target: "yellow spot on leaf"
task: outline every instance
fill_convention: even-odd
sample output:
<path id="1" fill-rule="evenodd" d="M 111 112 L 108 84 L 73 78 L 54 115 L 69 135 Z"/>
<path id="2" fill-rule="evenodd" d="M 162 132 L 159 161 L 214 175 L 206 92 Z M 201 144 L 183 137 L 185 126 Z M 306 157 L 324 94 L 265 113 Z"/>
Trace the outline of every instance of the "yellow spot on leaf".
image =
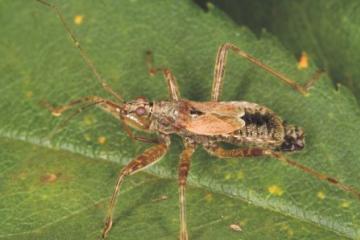
<path id="1" fill-rule="evenodd" d="M 50 197 L 48 195 L 44 194 L 45 195 L 41 195 L 41 198 L 42 200 L 46 200 Z"/>
<path id="2" fill-rule="evenodd" d="M 280 189 L 282 188 L 276 185 L 270 185 L 272 186 L 268 187 L 268 192 L 273 195 L 275 196 L 279 196 L 283 195 L 284 192 L 282 191 L 284 190 Z"/>
<path id="3" fill-rule="evenodd" d="M 205 200 L 208 204 L 209 203 L 213 201 L 213 194 L 209 192 L 208 193 L 207 192 L 205 196 Z"/>
<path id="4" fill-rule="evenodd" d="M 84 16 L 82 15 L 76 15 L 74 18 L 74 23 L 77 25 L 81 25 L 84 19 Z"/>
<path id="5" fill-rule="evenodd" d="M 245 174 L 241 169 L 236 175 L 237 179 L 242 180 L 245 178 Z"/>
<path id="6" fill-rule="evenodd" d="M 31 91 L 27 91 L 25 95 L 26 95 L 27 98 L 31 98 L 33 96 L 33 92 Z"/>
<path id="7" fill-rule="evenodd" d="M 280 227 L 280 230 L 286 232 L 289 237 L 293 237 L 294 233 L 294 232 L 290 226 L 286 224 L 282 224 Z"/>
<path id="8" fill-rule="evenodd" d="M 299 59 L 298 64 L 297 66 L 299 70 L 302 70 L 308 68 L 309 64 L 309 59 L 307 54 L 304 50 L 301 54 L 301 55 Z"/>
<path id="9" fill-rule="evenodd" d="M 226 181 L 227 180 L 228 180 L 232 178 L 231 174 L 230 173 L 226 173 L 224 177 Z"/>
<path id="10" fill-rule="evenodd" d="M 91 142 L 92 138 L 90 134 L 84 134 L 84 139 L 89 142 L 90 140 Z"/>
<path id="11" fill-rule="evenodd" d="M 95 123 L 95 118 L 91 115 L 86 115 L 85 117 L 84 115 L 83 122 L 85 125 L 91 125 Z"/>
<path id="12" fill-rule="evenodd" d="M 340 206 L 343 208 L 348 208 L 351 204 L 351 202 L 347 201 L 343 201 Z"/>
<path id="13" fill-rule="evenodd" d="M 105 136 L 102 136 L 98 137 L 98 143 L 102 145 L 106 143 L 106 139 L 107 140 Z"/>
<path id="14" fill-rule="evenodd" d="M 317 193 L 317 197 L 322 200 L 325 199 L 326 196 L 324 192 L 320 191 Z"/>

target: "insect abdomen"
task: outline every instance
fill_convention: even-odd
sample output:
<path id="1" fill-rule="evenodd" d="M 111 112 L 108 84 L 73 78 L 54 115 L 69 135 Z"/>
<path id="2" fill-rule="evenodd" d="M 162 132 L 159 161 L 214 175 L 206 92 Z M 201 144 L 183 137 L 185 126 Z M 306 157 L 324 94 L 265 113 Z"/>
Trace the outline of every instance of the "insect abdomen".
<path id="1" fill-rule="evenodd" d="M 284 134 L 284 130 L 282 124 L 282 120 L 269 110 L 263 107 L 259 107 L 258 109 L 245 109 L 245 114 L 241 117 L 245 122 L 245 126 L 241 129 L 234 132 L 233 135 L 229 137 L 230 142 L 234 144 L 252 144 L 273 145 L 275 146 L 280 144 L 283 140 Z"/>

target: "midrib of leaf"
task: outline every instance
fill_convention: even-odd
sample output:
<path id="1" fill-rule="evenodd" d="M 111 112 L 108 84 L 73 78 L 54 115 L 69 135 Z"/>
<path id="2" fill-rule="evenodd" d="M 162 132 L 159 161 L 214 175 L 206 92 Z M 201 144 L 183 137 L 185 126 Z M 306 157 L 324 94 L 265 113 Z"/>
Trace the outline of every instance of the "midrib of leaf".
<path id="1" fill-rule="evenodd" d="M 208 183 L 194 180 L 190 175 L 188 179 L 188 185 L 199 188 L 205 189 L 214 193 L 248 202 L 256 206 L 303 221 L 331 231 L 346 237 L 353 239 L 357 239 L 357 232 L 343 224 L 339 222 L 335 222 L 330 219 L 323 217 L 321 223 L 318 222 L 319 216 L 314 212 L 308 211 L 304 212 L 304 210 L 295 206 L 283 205 L 279 205 L 276 201 L 264 200 L 263 197 L 255 192 L 251 192 L 251 196 L 249 196 L 249 192 L 237 189 L 236 192 L 230 190 L 223 185 L 212 184 L 210 188 Z M 99 152 L 97 156 L 95 156 L 85 149 L 81 149 L 85 151 L 79 151 L 77 147 L 68 144 L 64 145 L 60 144 L 55 149 L 62 151 L 67 151 L 71 153 L 80 154 L 92 160 L 111 161 L 109 162 L 119 163 L 120 158 L 123 165 L 132 159 L 124 159 L 123 155 L 119 154 L 118 156 L 114 155 L 103 157 L 108 154 L 105 152 Z M 0 136 L 14 140 L 27 142 L 38 146 L 53 149 L 54 146 L 49 142 L 32 137 L 30 138 L 17 133 L 5 132 L 0 130 Z M 155 165 L 150 168 L 147 168 L 141 171 L 161 179 L 170 179 L 168 178 L 177 179 L 169 174 L 168 175 L 168 170 L 159 165 Z M 70 217 L 78 214 L 90 208 L 90 206 L 87 206 L 69 215 L 63 217 L 41 227 L 39 230 L 62 221 Z M 33 233 L 33 231 L 20 233 L 20 235 L 24 235 Z M 102 202 L 108 199 L 110 196 L 107 198 L 99 200 L 98 203 Z M 8 236 L 16 236 L 19 234 L 12 234 Z M 122 195 L 126 192 L 122 191 Z"/>

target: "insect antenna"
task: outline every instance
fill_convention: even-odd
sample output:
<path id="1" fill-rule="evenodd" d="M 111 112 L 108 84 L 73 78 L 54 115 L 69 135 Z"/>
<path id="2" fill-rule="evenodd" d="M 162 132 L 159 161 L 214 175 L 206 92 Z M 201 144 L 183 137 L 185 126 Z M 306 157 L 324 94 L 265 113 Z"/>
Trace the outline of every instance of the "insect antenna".
<path id="1" fill-rule="evenodd" d="M 84 105 L 79 107 L 75 110 L 66 118 L 60 122 L 60 124 L 55 127 L 47 136 L 49 140 L 51 140 L 55 134 L 56 135 L 59 132 L 67 125 L 70 120 L 82 112 L 102 102 L 94 102 L 92 103 L 84 104 Z M 63 111 L 59 113 L 56 108 L 53 107 L 47 103 L 48 106 L 47 106 L 54 116 L 60 116 Z M 64 110 L 65 111 L 69 109 L 70 108 L 68 108 Z"/>
<path id="2" fill-rule="evenodd" d="M 360 201 L 360 191 L 357 189 L 349 185 L 342 183 L 336 179 L 332 177 L 319 172 L 311 168 L 294 161 L 287 158 L 282 154 L 277 152 L 271 152 L 270 155 L 271 155 L 280 161 L 283 162 L 288 165 L 296 168 L 313 176 L 319 179 L 320 180 L 326 181 L 331 184 L 337 188 L 350 193 L 357 197 Z"/>
<path id="3" fill-rule="evenodd" d="M 122 97 L 114 91 L 112 89 L 108 83 L 104 80 L 96 68 L 94 64 L 86 52 L 81 46 L 75 35 L 71 30 L 64 17 L 61 12 L 56 5 L 52 4 L 45 0 L 37 0 L 37 1 L 53 10 L 60 20 L 65 30 L 69 35 L 76 48 L 79 49 L 80 54 L 82 58 L 88 67 L 94 75 L 98 81 L 104 89 L 106 91 L 112 95 L 116 98 L 121 101 L 124 101 L 123 97 Z"/>

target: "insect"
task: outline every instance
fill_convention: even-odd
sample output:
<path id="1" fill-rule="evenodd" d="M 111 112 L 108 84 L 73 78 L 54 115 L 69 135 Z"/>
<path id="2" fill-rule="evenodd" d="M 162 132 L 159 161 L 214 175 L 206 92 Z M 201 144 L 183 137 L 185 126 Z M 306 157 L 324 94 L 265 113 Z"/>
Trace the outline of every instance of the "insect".
<path id="1" fill-rule="evenodd" d="M 220 158 L 232 158 L 264 156 L 269 156 L 313 176 L 318 179 L 323 180 L 344 191 L 351 193 L 360 199 L 360 192 L 356 189 L 340 182 L 336 179 L 305 166 L 286 157 L 283 153 L 299 151 L 304 148 L 305 141 L 303 129 L 285 122 L 271 110 L 264 106 L 244 101 L 234 101 L 224 102 L 220 100 L 227 56 L 228 52 L 233 52 L 271 74 L 284 83 L 305 96 L 308 91 L 320 77 L 319 71 L 304 85 L 300 85 L 286 76 L 259 61 L 233 44 L 227 43 L 220 46 L 216 56 L 211 96 L 211 101 L 205 102 L 198 102 L 185 99 L 181 97 L 176 79 L 170 69 L 153 67 L 152 52 L 147 52 L 147 60 L 149 73 L 154 74 L 162 72 L 167 83 L 170 99 L 166 101 L 150 101 L 143 97 L 139 97 L 134 100 L 126 101 L 107 84 L 103 79 L 69 27 L 59 9 L 45 0 L 38 0 L 56 13 L 87 66 L 92 72 L 104 89 L 114 97 L 116 101 L 109 100 L 96 96 L 89 96 L 78 99 L 58 107 L 49 107 L 54 116 L 60 116 L 69 109 L 77 108 L 76 113 L 92 106 L 96 106 L 115 117 L 123 124 L 128 135 L 133 139 L 154 144 L 120 170 L 112 197 L 111 197 L 102 233 L 104 239 L 112 229 L 114 208 L 123 182 L 129 176 L 150 166 L 160 160 L 168 151 L 170 144 L 170 135 L 175 134 L 182 138 L 184 145 L 184 149 L 180 157 L 178 172 L 179 200 L 180 240 L 188 240 L 185 206 L 185 193 L 187 176 L 190 169 L 192 155 L 198 146 L 202 146 L 208 153 Z M 131 128 L 156 134 L 157 138 L 153 139 L 132 135 Z M 223 148 L 221 143 L 227 143 L 233 145 L 232 149 Z"/>

